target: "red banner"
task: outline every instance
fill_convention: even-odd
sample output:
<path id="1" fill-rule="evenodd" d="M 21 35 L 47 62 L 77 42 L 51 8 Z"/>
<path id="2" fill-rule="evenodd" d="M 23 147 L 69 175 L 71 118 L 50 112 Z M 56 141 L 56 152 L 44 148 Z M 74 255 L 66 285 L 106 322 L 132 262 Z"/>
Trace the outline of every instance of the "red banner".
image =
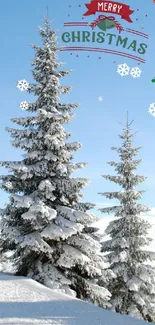
<path id="1" fill-rule="evenodd" d="M 88 16 L 96 13 L 97 12 L 111 13 L 112 14 L 120 15 L 122 19 L 123 19 L 129 22 L 132 22 L 130 15 L 135 11 L 130 9 L 130 6 L 120 3 L 111 1 L 95 0 L 91 0 L 93 1 L 89 4 L 85 4 L 88 10 L 84 15 L 84 16 Z"/>

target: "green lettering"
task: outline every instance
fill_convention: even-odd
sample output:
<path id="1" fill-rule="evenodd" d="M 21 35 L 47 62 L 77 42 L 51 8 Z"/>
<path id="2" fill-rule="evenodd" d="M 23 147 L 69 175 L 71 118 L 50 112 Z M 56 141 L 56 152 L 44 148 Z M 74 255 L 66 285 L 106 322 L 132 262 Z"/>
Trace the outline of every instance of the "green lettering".
<path id="1" fill-rule="evenodd" d="M 103 36 L 105 36 L 105 33 L 103 32 L 98 32 L 97 34 L 98 38 L 95 40 L 99 43 L 103 43 L 105 40 Z"/>
<path id="2" fill-rule="evenodd" d="M 122 47 L 125 48 L 127 43 L 128 39 L 127 37 L 123 39 L 121 36 L 118 36 L 116 44 L 117 47 L 119 44 L 124 46 Z"/>
<path id="3" fill-rule="evenodd" d="M 82 42 L 90 42 L 89 36 L 90 38 L 90 32 L 86 31 L 83 31 L 82 34 Z"/>
<path id="4" fill-rule="evenodd" d="M 94 32 L 92 32 L 92 42 L 95 42 L 95 37 L 96 33 Z"/>
<path id="5" fill-rule="evenodd" d="M 61 35 L 63 36 L 61 37 L 63 42 L 67 43 L 70 42 L 70 33 L 69 32 L 65 32 Z M 68 37 L 68 40 L 65 39 L 65 37 Z"/>
<path id="6" fill-rule="evenodd" d="M 138 48 L 138 53 L 141 54 L 145 54 L 146 50 L 148 46 L 144 43 L 141 43 L 140 46 L 139 50 Z"/>
<path id="7" fill-rule="evenodd" d="M 75 41 L 80 42 L 80 33 L 82 32 L 78 31 L 73 31 L 72 34 L 72 42 L 77 42 Z M 77 32 L 77 36 L 76 34 Z"/>
<path id="8" fill-rule="evenodd" d="M 105 36 L 109 36 L 109 40 L 108 44 L 111 44 L 112 42 L 113 35 L 115 37 L 117 36 L 115 34 L 111 34 L 109 33 Z"/>
<path id="9" fill-rule="evenodd" d="M 137 41 L 136 40 L 132 41 L 133 42 L 129 45 L 128 49 L 132 48 L 134 52 L 135 50 L 136 52 L 136 49 Z"/>

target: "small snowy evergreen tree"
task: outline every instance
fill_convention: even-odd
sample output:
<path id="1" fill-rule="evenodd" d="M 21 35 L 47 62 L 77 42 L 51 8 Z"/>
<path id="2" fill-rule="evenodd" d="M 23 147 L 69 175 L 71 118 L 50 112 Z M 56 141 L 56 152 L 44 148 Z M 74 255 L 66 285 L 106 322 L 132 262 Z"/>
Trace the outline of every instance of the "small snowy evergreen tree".
<path id="1" fill-rule="evenodd" d="M 139 216 L 149 210 L 148 207 L 137 203 L 136 201 L 141 199 L 143 191 L 135 189 L 140 183 L 144 182 L 145 178 L 136 174 L 135 171 L 141 160 L 134 158 L 138 152 L 140 148 L 134 147 L 132 143 L 134 135 L 130 127 L 133 122 L 129 123 L 127 118 L 127 123 L 123 129 L 123 133 L 120 137 L 123 141 L 122 147 L 113 147 L 112 150 L 114 150 L 119 154 L 120 162 L 108 162 L 109 165 L 114 166 L 117 176 L 113 176 L 107 175 L 102 177 L 108 180 L 120 185 L 123 191 L 98 193 L 109 199 L 117 199 L 121 202 L 119 206 L 114 206 L 101 209 L 102 213 L 113 213 L 117 218 L 110 222 L 106 230 L 106 234 L 109 235 L 109 240 L 102 243 L 102 250 L 108 254 L 106 256 L 110 264 L 110 268 L 116 276 L 110 283 L 108 287 L 112 295 L 111 299 L 112 309 L 117 312 L 132 315 L 145 320 L 153 320 L 153 314 L 155 314 L 155 271 L 150 262 L 155 258 L 155 254 L 149 251 L 147 247 L 151 240 L 148 236 L 149 223 Z"/>
<path id="2" fill-rule="evenodd" d="M 63 125 L 72 119 L 71 111 L 79 105 L 60 103 L 59 95 L 68 93 L 71 87 L 61 86 L 60 79 L 71 72 L 58 69 L 62 64 L 57 62 L 57 39 L 55 31 L 50 26 L 50 22 L 45 18 L 45 27 L 39 29 L 43 42 L 43 48 L 33 45 L 36 54 L 32 64 L 35 83 L 28 86 L 28 91 L 38 97 L 34 103 L 28 103 L 23 107 L 30 113 L 29 117 L 11 119 L 22 128 L 18 129 L 7 128 L 14 140 L 12 145 L 25 151 L 24 159 L 19 162 L 1 162 L 1 165 L 9 169 L 10 174 L 2 177 L 2 188 L 10 194 L 10 201 L 3 213 L 2 239 L 3 251 L 14 250 L 18 275 L 29 276 L 51 288 L 72 294 L 76 293 L 77 297 L 91 301 L 102 306 L 109 299 L 110 293 L 103 286 L 111 275 L 105 269 L 105 264 L 100 242 L 95 228 L 90 226 L 97 218 L 87 213 L 87 209 L 93 208 L 92 204 L 79 203 L 82 196 L 79 191 L 89 183 L 87 179 L 75 178 L 71 176 L 76 169 L 85 166 L 85 163 L 73 163 L 73 152 L 80 148 L 81 144 L 67 141 L 71 134 L 64 130 Z"/>

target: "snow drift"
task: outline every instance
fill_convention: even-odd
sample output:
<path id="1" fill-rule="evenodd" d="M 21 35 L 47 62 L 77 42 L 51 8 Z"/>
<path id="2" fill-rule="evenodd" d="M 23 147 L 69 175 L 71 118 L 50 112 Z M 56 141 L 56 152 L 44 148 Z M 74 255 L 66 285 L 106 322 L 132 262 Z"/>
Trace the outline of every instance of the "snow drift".
<path id="1" fill-rule="evenodd" d="M 103 325 L 143 325 L 148 324 L 144 321 L 141 321 L 131 317 L 118 314 L 103 309 L 91 304 L 63 294 L 58 293 L 54 290 L 49 289 L 30 279 L 22 277 L 17 277 L 4 273 L 0 273 L 0 324 L 6 325 L 25 325 L 23 324 L 32 325 L 34 324 L 39 325 Z"/>

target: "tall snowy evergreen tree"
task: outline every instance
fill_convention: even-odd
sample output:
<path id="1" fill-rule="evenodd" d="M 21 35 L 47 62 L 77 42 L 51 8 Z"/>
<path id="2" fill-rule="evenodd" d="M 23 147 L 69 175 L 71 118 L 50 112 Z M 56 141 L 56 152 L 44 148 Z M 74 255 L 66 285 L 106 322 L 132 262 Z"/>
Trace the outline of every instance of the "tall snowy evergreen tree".
<path id="1" fill-rule="evenodd" d="M 61 86 L 60 79 L 71 72 L 58 69 L 62 64 L 57 62 L 57 54 L 58 50 L 56 33 L 50 26 L 50 22 L 45 18 L 45 28 L 39 28 L 43 43 L 43 47 L 33 45 L 35 52 L 35 58 L 32 64 L 35 83 L 28 86 L 28 91 L 38 97 L 34 103 L 25 103 L 24 108 L 31 113 L 29 117 L 21 118 L 13 118 L 12 121 L 21 127 L 17 129 L 7 128 L 14 140 L 12 145 L 25 151 L 24 159 L 19 162 L 1 162 L 11 173 L 6 176 L 2 176 L 2 188 L 10 194 L 10 201 L 3 213 L 2 239 L 3 251 L 14 250 L 18 275 L 30 276 L 36 280 L 52 288 L 71 294 L 76 293 L 77 297 L 91 301 L 102 306 L 109 299 L 110 293 L 103 286 L 110 277 L 110 273 L 105 270 L 105 264 L 99 238 L 95 228 L 90 225 L 97 219 L 86 211 L 94 205 L 80 203 L 81 196 L 80 191 L 90 182 L 86 179 L 72 177 L 72 173 L 86 164 L 73 162 L 73 152 L 80 148 L 81 144 L 67 141 L 71 134 L 64 131 L 63 124 L 67 123 L 73 118 L 72 110 L 79 105 L 60 103 L 59 95 L 68 93 L 71 87 Z"/>
<path id="2" fill-rule="evenodd" d="M 109 235 L 109 240 L 102 243 L 102 249 L 105 253 L 110 264 L 110 268 L 116 276 L 110 283 L 108 287 L 112 295 L 111 299 L 112 309 L 117 312 L 132 315 L 145 320 L 152 320 L 155 313 L 155 271 L 150 262 L 155 258 L 155 254 L 149 251 L 148 246 L 151 240 L 148 236 L 148 230 L 151 226 L 139 215 L 149 210 L 148 207 L 137 203 L 137 200 L 141 199 L 144 191 L 136 190 L 137 186 L 145 180 L 145 177 L 137 175 L 135 171 L 141 160 L 135 158 L 140 148 L 133 146 L 133 137 L 135 136 L 130 127 L 133 122 L 129 123 L 127 118 L 127 122 L 123 130 L 123 134 L 119 136 L 123 143 L 121 147 L 113 147 L 112 150 L 114 150 L 119 154 L 120 162 L 108 162 L 109 166 L 113 166 L 117 174 L 116 176 L 105 175 L 104 178 L 121 186 L 122 191 L 98 193 L 109 199 L 119 199 L 120 206 L 114 206 L 101 209 L 101 212 L 113 214 L 117 218 L 110 222 L 106 230 L 106 234 Z"/>

